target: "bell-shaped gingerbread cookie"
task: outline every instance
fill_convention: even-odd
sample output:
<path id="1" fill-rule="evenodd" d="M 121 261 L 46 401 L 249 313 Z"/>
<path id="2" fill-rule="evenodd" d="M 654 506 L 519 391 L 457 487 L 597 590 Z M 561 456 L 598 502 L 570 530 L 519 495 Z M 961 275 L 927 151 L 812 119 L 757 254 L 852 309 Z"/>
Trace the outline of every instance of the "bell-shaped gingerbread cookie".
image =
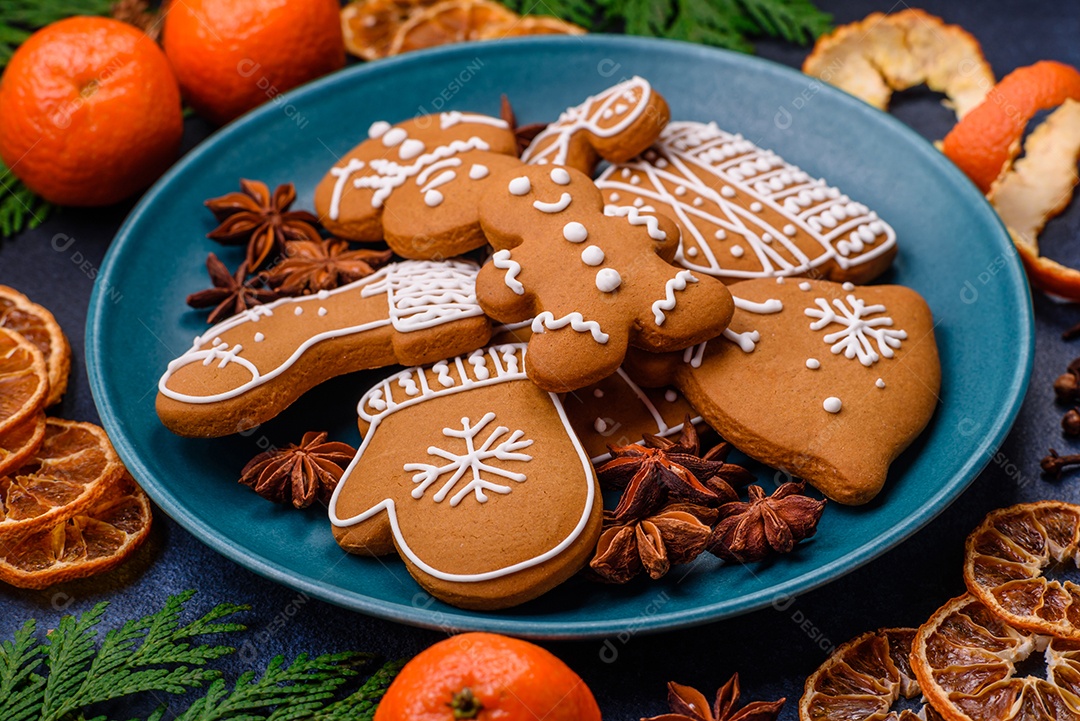
<path id="1" fill-rule="evenodd" d="M 332 497 L 328 512 L 337 542 L 350 553 L 381 556 L 396 549 L 417 582 L 437 599 L 470 610 L 511 607 L 541 595 L 579 571 L 593 551 L 601 527 L 602 503 L 590 459 L 572 431 L 558 396 L 538 389 L 525 375 L 525 346 L 517 344 L 491 347 L 425 367 L 411 368 L 390 377 L 364 395 L 358 408 L 364 441 Z"/>
<path id="2" fill-rule="evenodd" d="M 829 282 L 758 279 L 734 286 L 736 314 L 723 337 L 676 354 L 656 355 L 633 353 L 627 360 L 628 372 L 643 385 L 675 384 L 707 422 L 742 452 L 768 465 L 807 480 L 835 502 L 860 505 L 872 499 L 883 488 L 890 464 L 924 430 L 937 405 L 941 376 L 931 311 L 918 293 L 903 286 L 857 286 Z"/>

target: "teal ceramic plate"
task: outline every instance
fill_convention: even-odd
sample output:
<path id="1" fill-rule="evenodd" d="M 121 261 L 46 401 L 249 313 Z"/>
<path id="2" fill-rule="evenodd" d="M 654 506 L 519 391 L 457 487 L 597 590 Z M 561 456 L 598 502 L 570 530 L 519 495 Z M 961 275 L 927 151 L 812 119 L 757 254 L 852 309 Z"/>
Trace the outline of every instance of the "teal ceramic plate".
<path id="1" fill-rule="evenodd" d="M 927 142 L 888 116 L 792 70 L 759 59 L 680 43 L 617 37 L 586 36 L 456 46 L 358 66 L 283 96 L 221 131 L 181 160 L 142 200 L 116 237 L 97 282 L 87 327 L 87 362 L 99 411 L 121 456 L 160 507 L 212 548 L 261 575 L 347 608 L 415 625 L 490 630 L 540 637 L 584 637 L 681 627 L 740 614 L 826 583 L 889 550 L 917 531 L 955 499 L 987 463 L 1014 420 L 1029 376 L 1033 347 L 1032 317 L 1026 284 L 1003 227 L 974 187 Z M 900 253 L 885 281 L 908 285 L 924 294 L 935 314 L 944 375 L 942 402 L 930 427 L 894 466 L 886 490 L 867 508 L 828 507 L 816 537 L 795 552 L 762 566 L 721 568 L 711 556 L 658 582 L 608 588 L 577 579 L 520 608 L 498 613 L 468 613 L 432 601 L 418 589 L 398 560 L 348 557 L 335 546 L 323 508 L 298 513 L 266 502 L 236 482 L 240 467 L 260 449 L 296 440 L 305 429 L 322 428 L 356 444 L 355 402 L 384 373 L 375 372 L 334 380 L 308 395 L 282 416 L 242 437 L 204 441 L 180 439 L 159 425 L 154 409 L 156 383 L 164 368 L 205 327 L 202 315 L 185 307 L 184 296 L 207 286 L 204 259 L 212 249 L 235 267 L 240 250 L 224 249 L 203 237 L 214 225 L 202 200 L 236 189 L 239 177 L 297 183 L 300 207 L 311 207 L 314 186 L 337 158 L 360 140 L 371 122 L 451 109 L 498 113 L 500 93 L 509 93 L 521 123 L 552 119 L 568 105 L 635 73 L 649 79 L 671 104 L 673 118 L 717 122 L 832 183 L 879 212 L 898 232 Z"/>

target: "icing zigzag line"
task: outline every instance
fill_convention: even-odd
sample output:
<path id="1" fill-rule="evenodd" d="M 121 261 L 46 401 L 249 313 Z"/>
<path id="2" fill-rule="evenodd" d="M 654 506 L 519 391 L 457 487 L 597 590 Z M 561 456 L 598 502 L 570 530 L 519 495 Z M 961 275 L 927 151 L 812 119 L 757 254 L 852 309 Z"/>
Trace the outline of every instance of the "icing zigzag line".
<path id="1" fill-rule="evenodd" d="M 609 338 L 608 334 L 604 333 L 597 321 L 586 321 L 581 313 L 576 311 L 556 319 L 551 311 L 543 311 L 536 316 L 532 323 L 532 332 L 537 333 L 542 333 L 546 330 L 557 330 L 569 325 L 575 332 L 589 332 L 597 343 L 606 344 Z"/>

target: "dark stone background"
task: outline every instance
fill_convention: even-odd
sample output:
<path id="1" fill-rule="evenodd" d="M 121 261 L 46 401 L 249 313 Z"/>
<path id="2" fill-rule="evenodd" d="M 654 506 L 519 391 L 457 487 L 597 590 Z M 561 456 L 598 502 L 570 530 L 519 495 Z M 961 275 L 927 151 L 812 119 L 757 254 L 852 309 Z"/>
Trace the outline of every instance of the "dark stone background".
<path id="1" fill-rule="evenodd" d="M 665 682 L 670 679 L 697 686 L 708 695 L 735 670 L 741 672 L 746 698 L 789 697 L 783 719 L 794 719 L 803 681 L 839 643 L 876 626 L 917 626 L 947 599 L 962 592 L 961 564 L 963 539 L 987 511 L 1021 501 L 1048 499 L 1080 500 L 1075 480 L 1049 481 L 1039 476 L 1038 462 L 1049 446 L 1076 451 L 1080 443 L 1062 439 L 1058 423 L 1064 409 L 1054 405 L 1051 383 L 1080 348 L 1062 341 L 1059 332 L 1080 320 L 1075 307 L 1036 296 L 1037 349 L 1032 384 L 1014 430 L 990 466 L 949 510 L 905 544 L 831 585 L 792 600 L 790 605 L 686 631 L 612 640 L 619 654 L 612 664 L 601 660 L 602 641 L 545 644 L 586 679 L 608 719 L 634 719 L 664 711 Z M 255 609 L 243 616 L 251 631 L 234 641 L 243 651 L 223 664 L 231 676 L 249 668 L 262 668 L 273 655 L 351 649 L 370 650 L 392 657 L 414 654 L 442 637 L 440 633 L 410 628 L 352 613 L 303 597 L 243 569 L 213 552 L 159 511 L 152 540 L 126 567 L 107 576 L 34 593 L 0 588 L 0 638 L 7 638 L 26 617 L 38 617 L 44 629 L 54 627 L 63 612 L 82 612 L 101 599 L 111 601 L 116 619 L 156 610 L 168 594 L 197 587 L 199 608 L 223 601 L 250 603 Z M 95 211 L 65 210 L 36 230 L 0 244 L 0 283 L 13 285 L 53 310 L 74 345 L 74 371 L 60 414 L 74 419 L 97 420 L 83 361 L 84 322 L 92 284 L 87 272 L 97 268 L 130 205 Z M 927 1 L 922 7 L 970 30 L 979 39 L 998 76 L 1043 58 L 1080 65 L 1080 3 L 1023 0 Z M 942 138 L 954 120 L 931 93 L 914 90 L 896 97 L 893 112 L 928 138 Z M 1042 238 L 1048 254 L 1080 266 L 1080 207 L 1076 204 L 1052 223 Z M 819 0 L 839 23 L 856 20 L 875 10 L 902 9 L 904 3 Z M 799 66 L 807 49 L 769 42 L 758 46 L 761 56 Z M 50 243 L 59 233 L 72 237 L 83 267 L 68 254 L 55 253 Z M 191 147 L 212 130 L 199 120 L 188 120 L 185 147 Z"/>

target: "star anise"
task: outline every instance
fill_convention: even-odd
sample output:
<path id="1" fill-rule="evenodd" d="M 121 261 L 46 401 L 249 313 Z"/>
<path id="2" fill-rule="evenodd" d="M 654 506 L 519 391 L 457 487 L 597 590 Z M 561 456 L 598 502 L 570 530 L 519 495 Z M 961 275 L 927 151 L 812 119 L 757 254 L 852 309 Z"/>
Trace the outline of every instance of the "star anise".
<path id="1" fill-rule="evenodd" d="M 610 514 L 605 514 L 605 527 L 598 541 L 596 552 L 589 565 L 594 574 L 604 581 L 619 584 L 627 582 L 644 570 L 654 580 L 664 577 L 672 565 L 689 563 L 703 551 L 717 516 L 717 510 L 697 505 L 676 503 L 666 507 L 656 514 L 640 521 L 620 525 L 612 523 Z"/>
<path id="2" fill-rule="evenodd" d="M 668 701 L 672 712 L 641 721 L 775 721 L 787 698 L 782 698 L 773 702 L 753 701 L 740 708 L 738 704 L 740 692 L 737 672 L 719 689 L 714 703 L 711 708 L 703 694 L 695 689 L 672 682 L 668 683 Z"/>
<path id="3" fill-rule="evenodd" d="M 686 418 L 681 436 L 677 442 L 650 436 L 645 437 L 645 445 L 609 446 L 612 458 L 597 469 L 598 478 L 606 489 L 623 489 L 623 494 L 611 520 L 617 524 L 625 524 L 651 515 L 669 502 L 680 501 L 712 507 L 738 500 L 735 488 L 747 484 L 754 477 L 747 470 L 721 460 L 730 449 L 723 443 L 701 456 L 699 438 L 690 420 Z"/>
<path id="4" fill-rule="evenodd" d="M 297 197 L 292 183 L 279 185 L 271 195 L 268 186 L 262 182 L 243 179 L 239 182 L 243 192 L 234 192 L 205 201 L 205 205 L 213 212 L 220 225 L 206 236 L 223 244 L 230 245 L 247 244 L 247 265 L 253 271 L 261 268 L 273 252 L 282 251 L 284 242 L 291 240 L 318 240 L 320 236 L 316 226 L 319 220 L 310 212 L 288 210 Z"/>
<path id="5" fill-rule="evenodd" d="M 342 442 L 327 442 L 327 432 L 306 432 L 299 444 L 291 444 L 283 448 L 266 451 L 254 457 L 242 470 L 240 482 L 252 488 L 262 497 L 278 503 L 290 503 L 297 508 L 307 508 L 317 499 L 324 504 L 328 502 L 337 484 L 356 452 L 352 446 Z"/>
<path id="6" fill-rule="evenodd" d="M 247 279 L 248 271 L 247 261 L 242 262 L 235 274 L 231 274 L 215 254 L 209 253 L 207 260 L 207 270 L 214 287 L 188 295 L 186 303 L 193 308 L 203 308 L 215 306 L 207 318 L 211 325 L 254 306 L 269 302 L 278 298 L 278 293 L 265 287 L 261 275 Z"/>
<path id="7" fill-rule="evenodd" d="M 285 244 L 286 258 L 269 272 L 268 282 L 280 292 L 290 296 L 333 289 L 374 273 L 377 268 L 387 262 L 392 256 L 392 252 L 361 249 L 350 250 L 347 242 L 339 239 L 322 240 L 302 240 L 290 241 Z"/>
<path id="8" fill-rule="evenodd" d="M 509 126 L 514 133 L 517 144 L 518 155 L 520 156 L 536 137 L 547 127 L 547 123 L 534 123 L 523 126 L 518 126 L 514 112 L 507 96 L 503 93 L 501 100 L 500 116 Z"/>
<path id="9" fill-rule="evenodd" d="M 720 520 L 714 529 L 707 545 L 708 551 L 726 560 L 742 562 L 760 561 L 773 553 L 788 553 L 798 543 L 814 534 L 826 503 L 801 494 L 806 485 L 802 482 L 788 482 L 781 485 L 771 496 L 767 496 L 760 486 L 752 485 L 748 487 L 749 502 L 730 502 L 719 507 Z"/>

